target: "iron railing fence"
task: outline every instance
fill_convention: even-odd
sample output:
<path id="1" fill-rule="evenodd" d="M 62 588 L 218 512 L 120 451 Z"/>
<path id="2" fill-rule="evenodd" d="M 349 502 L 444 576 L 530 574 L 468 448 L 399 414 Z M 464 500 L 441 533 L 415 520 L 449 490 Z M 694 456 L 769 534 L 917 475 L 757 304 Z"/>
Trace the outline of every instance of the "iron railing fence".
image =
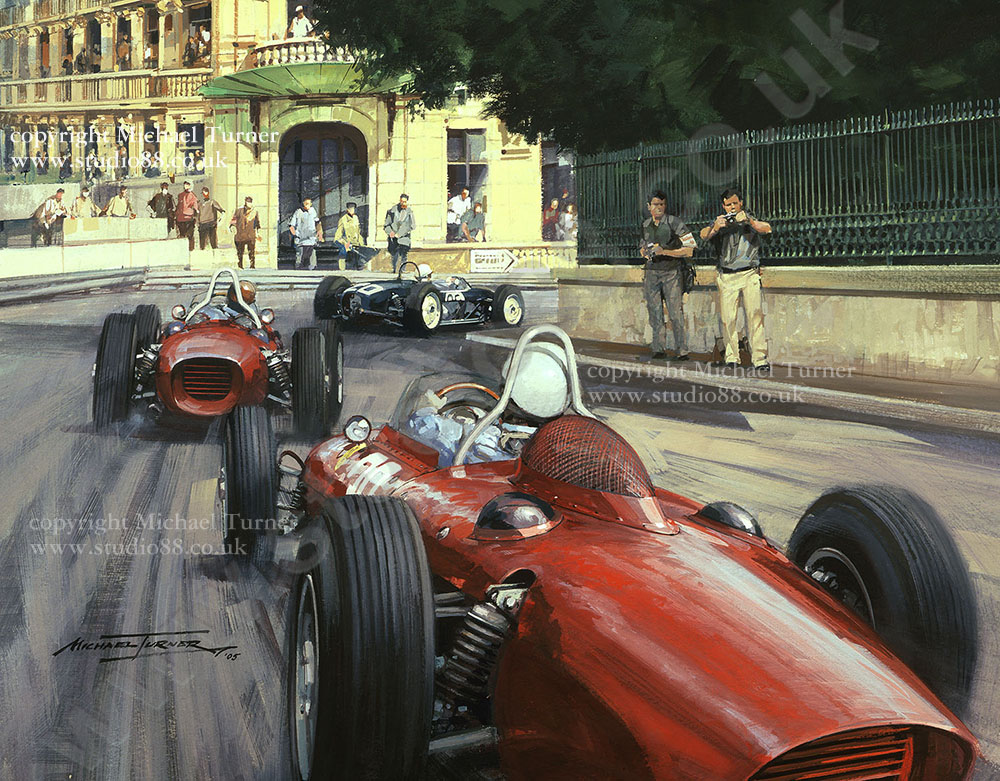
<path id="1" fill-rule="evenodd" d="M 719 195 L 726 186 L 739 185 L 748 209 L 773 225 L 774 232 L 765 242 L 766 257 L 778 262 L 809 260 L 892 263 L 894 259 L 919 258 L 996 263 L 1000 241 L 1000 99 L 987 99 L 814 124 L 725 135 L 710 135 L 683 142 L 641 145 L 617 152 L 578 156 L 576 170 L 578 188 L 580 257 L 613 260 L 636 259 L 639 227 L 649 191 L 660 189 L 668 194 L 668 207 L 696 232 L 721 212 Z M 711 252 L 701 241 L 695 257 L 708 262 Z"/>

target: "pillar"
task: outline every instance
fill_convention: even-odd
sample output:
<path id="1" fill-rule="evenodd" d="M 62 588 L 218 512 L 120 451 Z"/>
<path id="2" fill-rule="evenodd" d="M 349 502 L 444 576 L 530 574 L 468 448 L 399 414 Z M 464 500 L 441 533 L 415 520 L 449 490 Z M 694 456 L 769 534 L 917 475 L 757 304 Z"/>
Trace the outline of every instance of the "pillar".
<path id="1" fill-rule="evenodd" d="M 115 35 L 115 29 L 117 17 L 113 14 L 108 12 L 98 17 L 101 24 L 101 51 L 100 66 L 101 72 L 109 72 L 115 69 L 115 61 L 114 50 L 116 42 Z"/>

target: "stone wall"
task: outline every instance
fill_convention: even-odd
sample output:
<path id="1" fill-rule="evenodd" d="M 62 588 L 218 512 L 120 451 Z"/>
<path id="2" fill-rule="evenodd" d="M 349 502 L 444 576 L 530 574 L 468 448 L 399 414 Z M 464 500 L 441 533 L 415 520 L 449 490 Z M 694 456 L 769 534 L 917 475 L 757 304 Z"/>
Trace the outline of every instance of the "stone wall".
<path id="1" fill-rule="evenodd" d="M 771 362 L 832 368 L 849 367 L 862 374 L 938 381 L 967 382 L 1000 388 L 1000 266 L 898 266 L 894 267 L 770 268 L 763 270 L 765 325 Z M 642 293 L 642 271 L 638 267 L 593 267 L 555 271 L 559 284 L 559 321 L 573 336 L 635 345 L 648 344 L 651 334 Z M 714 268 L 698 268 L 697 288 L 688 294 L 684 311 L 693 352 L 711 353 L 720 334 Z"/>

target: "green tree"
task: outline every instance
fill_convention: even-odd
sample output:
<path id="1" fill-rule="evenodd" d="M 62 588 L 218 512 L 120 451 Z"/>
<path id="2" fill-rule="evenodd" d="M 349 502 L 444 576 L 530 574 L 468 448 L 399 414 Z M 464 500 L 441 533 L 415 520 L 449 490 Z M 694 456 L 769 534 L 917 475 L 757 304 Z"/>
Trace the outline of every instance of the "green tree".
<path id="1" fill-rule="evenodd" d="M 845 0 L 838 6 L 813 0 L 768 4 L 706 0 L 684 3 L 647 0 L 451 0 L 422 4 L 383 0 L 318 0 L 315 13 L 333 42 L 363 52 L 362 70 L 368 82 L 408 74 L 407 88 L 429 108 L 441 107 L 458 83 L 485 100 L 487 113 L 503 120 L 511 130 L 535 140 L 541 135 L 582 151 L 623 147 L 641 140 L 668 140 L 683 137 L 712 122 L 743 129 L 842 117 L 938 102 L 990 96 L 1000 59 L 1000 43 L 992 34 L 1000 21 L 1000 5 L 993 0 L 913 0 L 906 5 L 877 0 Z M 787 60 L 789 48 L 814 71 L 812 91 Z M 847 43 L 831 37 L 831 8 L 841 8 Z M 760 88 L 770 82 L 771 99 Z"/>

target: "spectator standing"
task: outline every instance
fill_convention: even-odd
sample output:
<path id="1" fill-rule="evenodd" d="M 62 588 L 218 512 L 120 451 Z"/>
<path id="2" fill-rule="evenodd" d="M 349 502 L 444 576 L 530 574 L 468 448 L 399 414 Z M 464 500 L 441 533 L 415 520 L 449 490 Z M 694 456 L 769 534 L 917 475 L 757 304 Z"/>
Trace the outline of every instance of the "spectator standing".
<path id="1" fill-rule="evenodd" d="M 32 227 L 31 246 L 36 248 L 39 236 L 42 237 L 45 246 L 50 246 L 52 242 L 52 234 L 54 229 L 68 213 L 62 202 L 64 192 L 64 188 L 59 188 L 54 195 L 44 201 L 35 211 L 32 217 Z"/>
<path id="2" fill-rule="evenodd" d="M 100 72 L 101 48 L 99 42 L 95 42 L 93 46 L 91 62 L 91 72 L 96 73 Z"/>
<path id="3" fill-rule="evenodd" d="M 247 195 L 243 208 L 237 209 L 230 222 L 230 228 L 234 233 L 234 238 L 239 268 L 243 268 L 243 261 L 244 251 L 246 251 L 251 269 L 255 268 L 255 244 L 259 239 L 260 224 L 258 212 L 253 206 L 253 198 Z"/>
<path id="4" fill-rule="evenodd" d="M 194 36 L 188 36 L 182 56 L 182 64 L 186 67 L 193 67 L 194 64 L 198 57 L 198 47 Z"/>
<path id="5" fill-rule="evenodd" d="M 193 251 L 195 242 L 194 235 L 194 227 L 198 216 L 199 210 L 196 196 L 192 191 L 191 181 L 184 181 L 183 190 L 178 197 L 175 215 L 175 220 L 178 230 L 178 237 L 188 237 L 189 251 Z"/>
<path id="6" fill-rule="evenodd" d="M 75 61 L 75 72 L 78 74 L 84 74 L 90 72 L 90 64 L 88 60 L 86 47 L 84 45 L 77 54 Z"/>
<path id="7" fill-rule="evenodd" d="M 315 22 L 311 20 L 306 16 L 304 6 L 298 5 L 295 9 L 294 15 L 290 23 L 286 34 L 286 38 L 303 38 L 312 36 L 315 26 Z"/>
<path id="8" fill-rule="evenodd" d="M 408 195 L 404 193 L 400 195 L 399 203 L 387 211 L 384 229 L 388 237 L 388 250 L 392 258 L 392 271 L 396 271 L 398 266 L 405 262 L 411 246 L 412 232 L 415 227 L 415 220 L 412 209 L 408 207 Z"/>
<path id="9" fill-rule="evenodd" d="M 565 210 L 559 216 L 556 228 L 557 241 L 576 241 L 578 228 L 576 205 L 570 203 L 566 205 Z"/>
<path id="10" fill-rule="evenodd" d="M 666 358 L 664 304 L 672 327 L 676 353 L 675 360 L 683 361 L 689 358 L 683 307 L 683 286 L 684 258 L 692 257 L 696 242 L 688 227 L 678 217 L 666 214 L 666 195 L 658 190 L 650 196 L 647 207 L 651 216 L 642 225 L 642 254 L 646 259 L 644 270 L 644 292 L 652 334 L 651 350 L 653 359 Z"/>
<path id="11" fill-rule="evenodd" d="M 100 210 L 90 196 L 90 190 L 88 186 L 83 186 L 80 191 L 80 195 L 74 200 L 71 206 L 71 217 L 76 218 L 90 218 L 99 216 Z"/>
<path id="12" fill-rule="evenodd" d="M 64 57 L 62 64 L 62 75 L 67 76 L 73 75 L 73 61 L 69 55 Z"/>
<path id="13" fill-rule="evenodd" d="M 558 198 L 553 198 L 550 202 L 549 207 L 543 210 L 542 233 L 542 239 L 545 241 L 556 241 L 557 227 L 559 221 L 560 211 Z"/>
<path id="14" fill-rule="evenodd" d="M 198 205 L 198 221 L 199 243 L 200 249 L 206 249 L 206 244 L 210 243 L 213 249 L 217 249 L 217 217 L 225 212 L 215 199 L 211 198 L 209 188 L 203 186 L 202 193 L 202 199 Z"/>
<path id="15" fill-rule="evenodd" d="M 450 242 L 462 241 L 461 230 L 461 224 L 463 216 L 472 209 L 472 203 L 468 187 L 463 187 L 460 193 L 452 197 L 448 202 L 447 225 L 447 229 L 446 239 Z"/>
<path id="16" fill-rule="evenodd" d="M 702 238 L 711 242 L 717 261 L 717 286 L 719 293 L 719 309 L 725 348 L 724 362 L 733 369 L 740 364 L 737 327 L 737 315 L 741 296 L 746 319 L 753 368 L 759 372 L 769 372 L 762 303 L 760 268 L 760 236 L 770 234 L 772 230 L 769 223 L 758 220 L 744 208 L 742 193 L 737 189 L 731 188 L 724 191 L 721 196 L 724 213 L 699 232 Z"/>
<path id="17" fill-rule="evenodd" d="M 116 49 L 116 55 L 119 71 L 129 70 L 131 66 L 131 45 L 130 38 L 123 34 L 119 39 Z"/>
<path id="18" fill-rule="evenodd" d="M 203 25 L 199 25 L 197 44 L 198 44 L 199 56 L 209 56 L 211 49 L 211 32 Z"/>
<path id="19" fill-rule="evenodd" d="M 146 203 L 152 217 L 166 220 L 166 232 L 168 237 L 174 226 L 174 220 L 176 209 L 176 204 L 174 198 L 169 192 L 169 183 L 163 182 L 160 188 L 160 192 L 156 194 Z"/>
<path id="20" fill-rule="evenodd" d="M 50 158 L 48 152 L 47 146 L 43 146 L 36 161 L 36 166 L 38 173 L 43 175 L 48 173 L 50 165 Z"/>
<path id="21" fill-rule="evenodd" d="M 127 147 L 123 145 L 118 145 L 116 152 L 116 163 L 117 167 L 116 172 L 116 179 L 123 180 L 127 178 L 129 173 L 128 159 L 129 157 Z"/>
<path id="22" fill-rule="evenodd" d="M 485 216 L 481 203 L 477 202 L 472 209 L 466 212 L 462 219 L 461 226 L 462 235 L 465 241 L 470 242 L 483 242 L 486 240 L 485 225 Z"/>
<path id="23" fill-rule="evenodd" d="M 323 242 L 322 225 L 316 212 L 312 207 L 312 198 L 303 198 L 302 205 L 293 215 L 289 227 L 296 250 L 296 259 L 295 268 L 303 268 L 316 269 L 316 264 L 315 248 L 318 240 Z"/>
<path id="24" fill-rule="evenodd" d="M 127 193 L 127 187 L 121 184 L 118 194 L 112 197 L 101 213 L 110 217 L 134 219 L 136 215 Z"/>
<path id="25" fill-rule="evenodd" d="M 143 54 L 143 67 L 146 69 L 152 69 L 154 66 L 154 56 L 151 43 L 147 42 Z"/>
<path id="26" fill-rule="evenodd" d="M 338 250 L 338 258 L 345 258 L 345 269 L 357 270 L 364 269 L 374 252 L 372 249 L 365 246 L 360 227 L 360 222 L 356 212 L 357 205 L 353 202 L 347 202 L 345 212 L 339 219 L 334 238 L 334 243 Z"/>

